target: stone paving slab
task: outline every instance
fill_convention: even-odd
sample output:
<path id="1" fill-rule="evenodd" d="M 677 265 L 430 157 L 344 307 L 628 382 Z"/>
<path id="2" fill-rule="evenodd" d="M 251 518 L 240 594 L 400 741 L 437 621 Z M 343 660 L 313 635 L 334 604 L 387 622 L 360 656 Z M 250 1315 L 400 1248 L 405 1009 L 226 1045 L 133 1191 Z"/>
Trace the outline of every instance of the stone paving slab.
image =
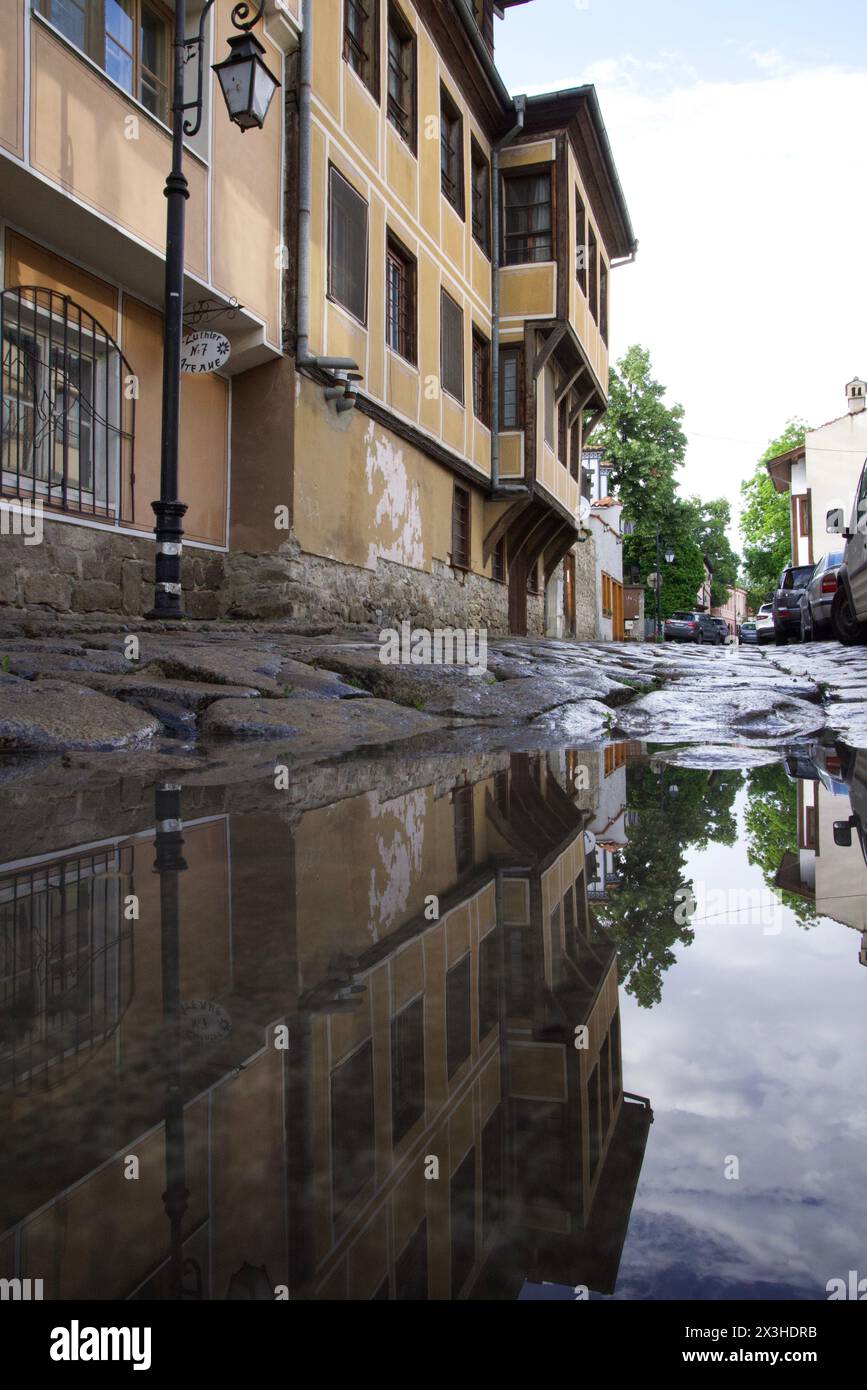
<path id="1" fill-rule="evenodd" d="M 159 720 L 152 715 L 91 689 L 64 682 L 41 681 L 35 684 L 0 688 L 0 751 L 45 752 L 72 749 L 113 749 L 137 747 L 150 741 L 162 729 Z"/>

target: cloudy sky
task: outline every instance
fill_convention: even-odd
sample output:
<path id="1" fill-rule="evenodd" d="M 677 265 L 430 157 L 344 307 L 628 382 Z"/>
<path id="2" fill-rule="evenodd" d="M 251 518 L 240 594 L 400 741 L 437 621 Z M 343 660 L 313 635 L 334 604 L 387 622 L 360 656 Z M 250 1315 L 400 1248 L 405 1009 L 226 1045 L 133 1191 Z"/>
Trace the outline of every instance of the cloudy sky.
<path id="1" fill-rule="evenodd" d="M 533 0 L 496 25 L 497 63 L 510 90 L 533 92 L 595 82 L 639 244 L 637 263 L 617 270 L 612 288 L 612 348 L 615 359 L 634 341 L 649 347 L 656 376 L 685 408 L 689 450 L 680 487 L 707 498 L 726 494 L 736 506 L 740 484 L 764 448 L 793 415 L 816 425 L 845 412 L 845 384 L 855 374 L 867 377 L 867 183 L 863 170 L 867 100 L 867 6 L 832 0 L 577 0 Z"/>

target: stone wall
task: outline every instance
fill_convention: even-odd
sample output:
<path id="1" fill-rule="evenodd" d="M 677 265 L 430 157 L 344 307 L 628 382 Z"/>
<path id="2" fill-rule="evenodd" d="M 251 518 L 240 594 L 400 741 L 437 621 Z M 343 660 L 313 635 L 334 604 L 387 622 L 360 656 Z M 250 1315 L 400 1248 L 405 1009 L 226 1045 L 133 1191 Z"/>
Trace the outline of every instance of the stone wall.
<path id="1" fill-rule="evenodd" d="M 597 611 L 597 570 L 595 541 L 591 535 L 586 540 L 575 545 L 573 552 L 575 559 L 576 606 L 576 640 L 583 641 L 595 640 L 599 637 Z"/>
<path id="2" fill-rule="evenodd" d="M 406 619 L 421 627 L 456 626 L 488 629 L 492 633 L 508 633 L 508 587 L 473 573 L 463 573 L 435 560 L 431 574 L 379 558 L 375 570 L 354 566 L 304 552 L 293 536 L 276 553 L 266 556 L 231 554 L 220 610 L 232 617 L 259 618 L 287 617 L 299 622 L 340 622 L 390 624 Z M 528 632 L 540 635 L 544 629 L 544 597 L 528 595 Z"/>
<path id="3" fill-rule="evenodd" d="M 15 610 L 75 614 L 104 613 L 135 617 L 147 611 L 153 604 L 154 542 L 149 539 L 44 518 L 42 543 L 26 545 L 23 534 L 0 534 L 0 612 L 8 616 Z M 187 548 L 184 553 L 183 580 L 185 609 L 189 617 L 204 619 L 215 618 L 221 613 L 220 598 L 227 558 L 223 553 Z"/>
<path id="4" fill-rule="evenodd" d="M 269 554 L 222 553 L 185 547 L 182 569 L 185 613 L 192 618 L 290 619 L 304 623 L 390 623 L 409 618 L 417 627 L 454 626 L 487 628 L 493 634 L 508 632 L 508 587 L 473 573 L 462 573 L 436 561 L 432 574 L 380 559 L 374 571 L 303 553 L 293 536 L 276 552 Z M 141 615 L 152 606 L 154 546 L 151 540 L 45 518 L 43 542 L 27 546 L 23 535 L 0 535 L 0 613 L 8 617 L 15 612 Z M 528 595 L 528 630 L 532 635 L 544 632 L 543 597 Z"/>

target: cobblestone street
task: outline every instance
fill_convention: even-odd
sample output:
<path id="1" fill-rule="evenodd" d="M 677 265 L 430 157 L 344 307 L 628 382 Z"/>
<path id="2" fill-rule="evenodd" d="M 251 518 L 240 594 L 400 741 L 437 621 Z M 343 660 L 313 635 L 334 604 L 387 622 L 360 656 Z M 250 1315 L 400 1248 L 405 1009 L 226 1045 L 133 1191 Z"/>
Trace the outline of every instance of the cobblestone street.
<path id="1" fill-rule="evenodd" d="M 290 758 L 312 762 L 354 749 L 463 729 L 533 731 L 538 737 L 592 741 L 621 736 L 666 744 L 779 745 L 827 731 L 853 744 L 867 736 L 867 652 L 830 643 L 773 648 L 587 643 L 515 638 L 493 640 L 487 651 L 486 667 L 382 664 L 377 634 L 349 630 L 310 637 L 268 625 L 187 624 L 183 629 L 125 631 L 84 622 L 76 627 L 0 639 L 0 747 L 11 753 L 52 753 L 91 750 L 212 748 L 229 740 L 279 740 Z"/>

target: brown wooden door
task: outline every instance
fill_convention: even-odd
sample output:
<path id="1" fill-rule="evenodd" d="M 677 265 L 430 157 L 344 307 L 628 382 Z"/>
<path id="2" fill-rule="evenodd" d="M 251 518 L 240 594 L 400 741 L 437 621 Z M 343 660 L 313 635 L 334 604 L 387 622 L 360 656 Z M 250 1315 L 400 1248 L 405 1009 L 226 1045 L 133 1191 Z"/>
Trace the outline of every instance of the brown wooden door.
<path id="1" fill-rule="evenodd" d="M 575 559 L 574 555 L 571 551 L 564 558 L 564 625 L 565 635 L 574 636 L 576 629 Z"/>
<path id="2" fill-rule="evenodd" d="M 618 641 L 624 640 L 625 636 L 623 604 L 623 585 L 615 580 L 612 585 L 613 593 L 613 621 L 612 626 L 613 640 Z"/>
<path id="3" fill-rule="evenodd" d="M 514 635 L 527 635 L 527 583 L 528 573 L 526 559 L 520 552 L 510 563 L 509 572 L 509 622 L 510 632 Z"/>

